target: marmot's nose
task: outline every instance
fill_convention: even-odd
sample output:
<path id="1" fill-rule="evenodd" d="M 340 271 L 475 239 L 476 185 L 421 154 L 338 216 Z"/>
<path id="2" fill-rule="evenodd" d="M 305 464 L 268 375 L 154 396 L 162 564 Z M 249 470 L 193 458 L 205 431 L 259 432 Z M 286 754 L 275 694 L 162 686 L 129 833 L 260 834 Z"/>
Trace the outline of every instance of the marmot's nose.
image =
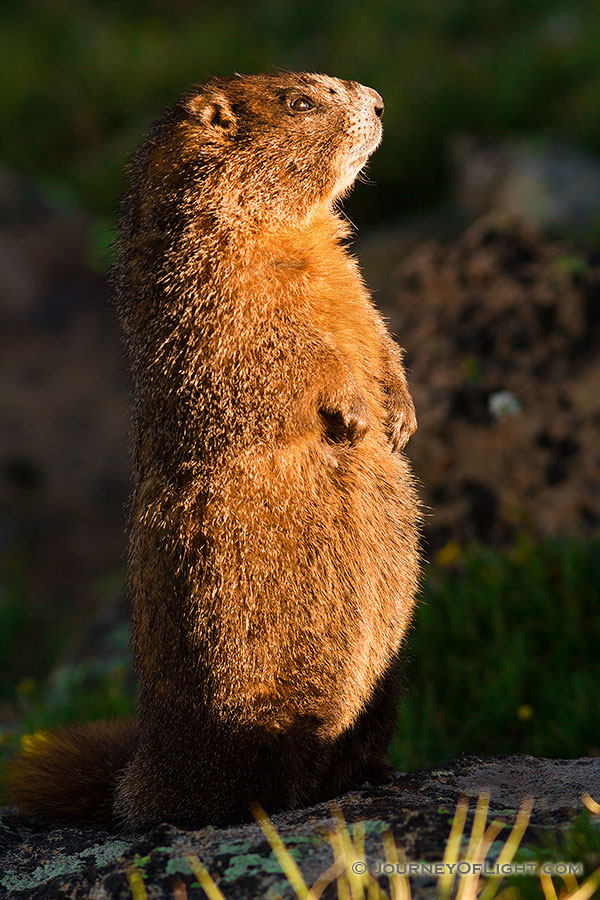
<path id="1" fill-rule="evenodd" d="M 384 111 L 384 103 L 383 99 L 380 94 L 376 91 L 370 88 L 365 88 L 369 99 L 373 104 L 374 112 L 377 118 L 382 118 Z"/>

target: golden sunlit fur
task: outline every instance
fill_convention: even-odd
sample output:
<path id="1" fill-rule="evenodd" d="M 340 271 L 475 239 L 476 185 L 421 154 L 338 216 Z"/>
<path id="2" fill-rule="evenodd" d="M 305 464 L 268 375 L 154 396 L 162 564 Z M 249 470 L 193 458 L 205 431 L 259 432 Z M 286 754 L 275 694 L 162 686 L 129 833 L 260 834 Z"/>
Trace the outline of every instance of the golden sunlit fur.
<path id="1" fill-rule="evenodd" d="M 165 820 L 184 825 L 220 824 L 245 818 L 253 800 L 270 810 L 315 802 L 369 778 L 385 777 L 385 757 L 396 719 L 398 655 L 411 617 L 418 573 L 418 506 L 409 467 L 401 451 L 416 425 L 399 352 L 370 301 L 355 262 L 342 244 L 348 229 L 333 208 L 380 142 L 383 105 L 378 94 L 358 84 L 318 75 L 280 73 L 212 80 L 189 93 L 157 122 L 131 164 L 132 187 L 124 200 L 115 277 L 117 310 L 122 322 L 134 384 L 134 472 L 129 579 L 133 608 L 133 642 L 140 687 L 139 738 L 126 737 L 128 765 L 116 765 L 104 791 L 122 828 L 137 829 Z M 24 810 L 36 812 L 34 792 L 26 787 L 26 765 L 13 783 L 13 798 Z M 61 803 L 62 782 L 46 767 L 46 776 Z M 102 752 L 90 748 L 80 766 L 93 767 Z"/>

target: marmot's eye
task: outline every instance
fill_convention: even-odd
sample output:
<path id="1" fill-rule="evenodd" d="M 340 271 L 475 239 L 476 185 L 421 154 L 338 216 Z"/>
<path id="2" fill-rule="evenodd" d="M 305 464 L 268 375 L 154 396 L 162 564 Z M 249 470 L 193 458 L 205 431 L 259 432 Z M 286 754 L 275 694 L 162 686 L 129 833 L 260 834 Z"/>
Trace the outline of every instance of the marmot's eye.
<path id="1" fill-rule="evenodd" d="M 290 107 L 293 111 L 298 112 L 302 112 L 310 110 L 314 108 L 315 104 L 306 96 L 296 98 L 290 102 Z"/>

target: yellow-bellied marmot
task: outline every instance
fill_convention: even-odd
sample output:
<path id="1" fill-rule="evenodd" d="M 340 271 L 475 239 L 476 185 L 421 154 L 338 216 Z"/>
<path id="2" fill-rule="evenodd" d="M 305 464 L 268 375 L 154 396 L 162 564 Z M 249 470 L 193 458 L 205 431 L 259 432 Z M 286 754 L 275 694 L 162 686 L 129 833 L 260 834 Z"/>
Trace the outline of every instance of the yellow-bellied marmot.
<path id="1" fill-rule="evenodd" d="M 348 229 L 333 208 L 381 141 L 383 102 L 377 92 L 354 82 L 313 74 L 280 73 L 213 79 L 189 92 L 154 124 L 131 166 L 131 187 L 123 202 L 115 277 L 117 309 L 123 326 L 134 384 L 134 489 L 129 577 L 133 608 L 133 640 L 140 691 L 139 720 L 69 728 L 52 735 L 15 761 L 10 781 L 13 801 L 24 811 L 55 820 L 137 829 L 162 821 L 195 826 L 243 820 L 253 800 L 271 810 L 315 802 L 369 778 L 385 777 L 385 754 L 396 722 L 398 654 L 412 613 L 418 569 L 418 507 L 411 474 L 401 450 L 416 424 L 399 353 L 368 297 L 356 265 L 342 245 Z"/>

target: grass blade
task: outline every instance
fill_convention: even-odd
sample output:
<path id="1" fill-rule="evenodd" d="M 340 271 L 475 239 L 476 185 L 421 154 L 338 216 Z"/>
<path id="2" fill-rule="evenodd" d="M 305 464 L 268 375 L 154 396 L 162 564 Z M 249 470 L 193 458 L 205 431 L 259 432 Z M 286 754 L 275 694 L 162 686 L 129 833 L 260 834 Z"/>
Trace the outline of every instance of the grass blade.
<path id="1" fill-rule="evenodd" d="M 300 900 L 310 900 L 310 894 L 309 889 L 296 862 L 284 845 L 280 837 L 264 811 L 258 804 L 254 804 L 251 809 L 277 860 L 287 878 Z"/>
<path id="2" fill-rule="evenodd" d="M 445 849 L 443 860 L 445 865 L 454 864 L 458 861 L 461 840 L 463 833 L 468 807 L 468 802 L 467 798 L 461 797 L 458 802 L 456 808 L 449 837 Z M 438 879 L 438 888 L 440 900 L 445 900 L 449 895 L 451 891 L 455 876 L 446 870 Z"/>
<path id="3" fill-rule="evenodd" d="M 137 867 L 133 866 L 126 871 L 126 875 L 132 895 L 133 900 L 147 900 L 147 894 L 143 879 L 141 872 Z"/>
<path id="4" fill-rule="evenodd" d="M 192 854 L 185 855 L 186 861 L 209 899 L 210 900 L 226 900 L 226 899 L 211 877 L 207 870 L 196 855 Z"/>

